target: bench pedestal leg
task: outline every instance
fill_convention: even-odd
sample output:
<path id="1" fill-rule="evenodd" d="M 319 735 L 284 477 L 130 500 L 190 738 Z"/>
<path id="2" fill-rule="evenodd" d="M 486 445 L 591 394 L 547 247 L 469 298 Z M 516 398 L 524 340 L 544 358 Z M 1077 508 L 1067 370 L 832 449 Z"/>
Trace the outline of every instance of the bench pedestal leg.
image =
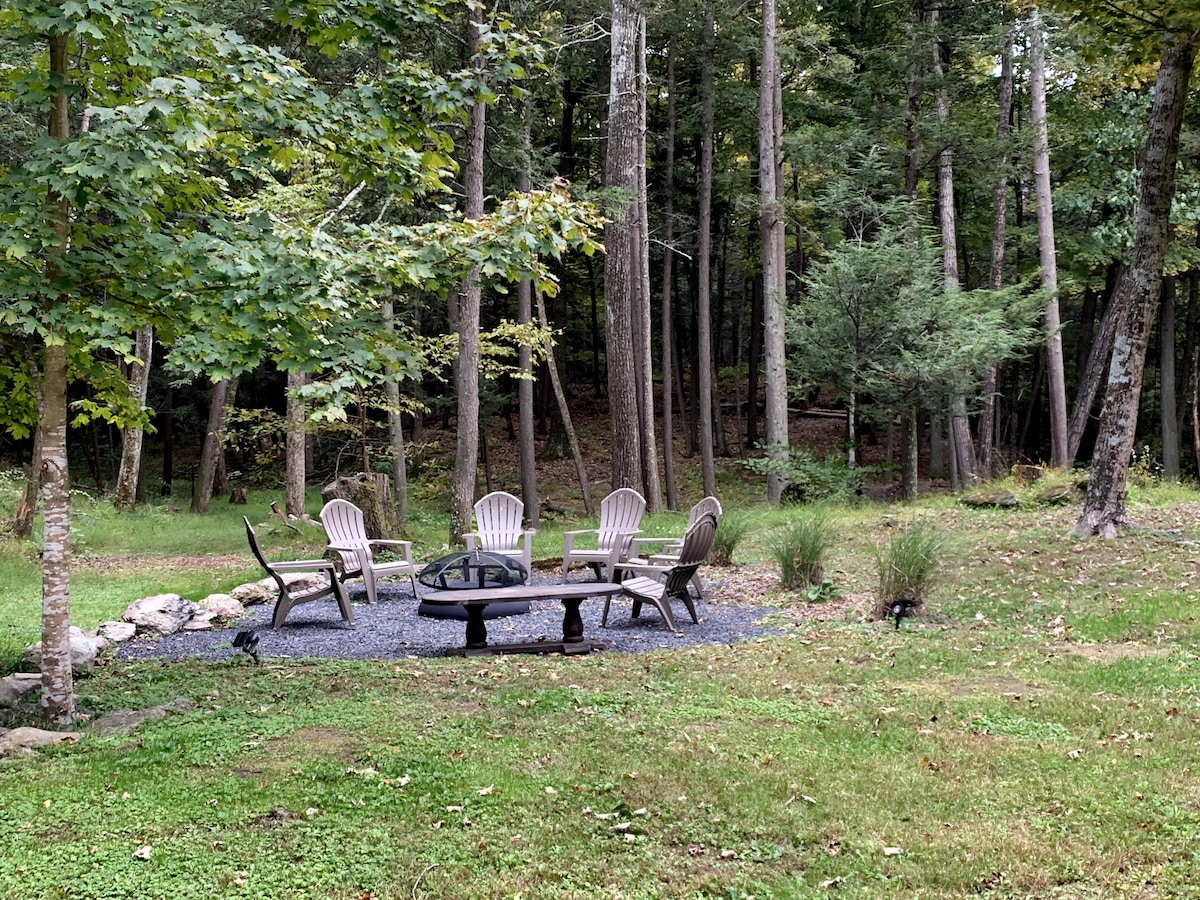
<path id="1" fill-rule="evenodd" d="M 583 641 L 584 627 L 580 611 L 580 605 L 583 598 L 561 598 L 564 606 L 563 629 L 563 643 L 578 643 Z"/>
<path id="2" fill-rule="evenodd" d="M 466 604 L 467 619 L 466 628 L 466 648 L 471 650 L 487 648 L 487 632 L 483 614 L 486 604 Z"/>

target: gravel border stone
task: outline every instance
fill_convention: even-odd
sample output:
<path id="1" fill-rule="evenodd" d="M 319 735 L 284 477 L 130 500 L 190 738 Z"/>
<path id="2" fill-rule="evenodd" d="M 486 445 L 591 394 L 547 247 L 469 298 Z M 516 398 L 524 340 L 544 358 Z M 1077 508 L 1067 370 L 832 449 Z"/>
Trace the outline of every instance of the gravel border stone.
<path id="1" fill-rule="evenodd" d="M 334 602 L 316 601 L 293 608 L 280 631 L 269 628 L 273 604 L 253 607 L 226 628 L 183 632 L 155 639 L 140 637 L 119 645 L 118 659 L 202 660 L 213 661 L 228 660 L 243 655 L 231 645 L 237 630 L 254 629 L 259 637 L 258 650 L 261 660 L 304 659 L 394 659 L 443 656 L 466 643 L 464 621 L 416 616 L 416 604 L 407 580 L 379 584 L 379 603 L 368 606 L 359 580 L 347 583 L 351 595 L 356 626 L 350 629 L 341 620 Z M 694 624 L 678 600 L 673 607 L 679 635 L 668 632 L 655 608 L 645 605 L 638 620 L 631 617 L 629 601 L 614 595 L 608 626 L 602 628 L 603 597 L 590 598 L 581 605 L 585 639 L 606 642 L 606 652 L 642 652 L 687 646 L 728 644 L 782 632 L 764 621 L 776 609 L 696 602 L 700 624 Z M 559 601 L 533 601 L 529 613 L 486 621 L 489 644 L 533 641 L 561 642 L 563 609 Z M 536 584 L 555 584 L 558 579 L 535 574 L 531 581 Z M 570 581 L 588 580 L 585 574 Z"/>

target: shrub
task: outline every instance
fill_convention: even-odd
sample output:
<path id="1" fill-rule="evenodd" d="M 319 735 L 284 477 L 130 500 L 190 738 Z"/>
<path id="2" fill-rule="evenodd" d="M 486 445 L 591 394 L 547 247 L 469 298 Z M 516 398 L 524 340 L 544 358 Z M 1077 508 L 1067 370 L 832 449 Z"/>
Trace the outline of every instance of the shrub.
<path id="1" fill-rule="evenodd" d="M 763 457 L 746 460 L 742 464 L 748 469 L 761 475 L 776 475 L 784 484 L 782 499 L 785 503 L 810 503 L 830 500 L 840 502 L 856 502 L 862 498 L 865 479 L 870 474 L 880 471 L 879 467 L 848 467 L 844 458 L 838 453 L 831 453 L 823 460 L 818 459 L 812 447 L 787 447 L 782 458 L 775 458 L 773 447 L 765 447 Z"/>
<path id="2" fill-rule="evenodd" d="M 811 511 L 796 517 L 771 537 L 767 548 L 780 569 L 782 585 L 785 590 L 823 585 L 824 559 L 834 540 L 834 531 L 828 516 L 823 511 Z"/>
<path id="3" fill-rule="evenodd" d="M 915 523 L 904 527 L 892 537 L 886 547 L 876 546 L 874 550 L 879 581 L 877 596 L 876 614 L 879 619 L 888 617 L 895 602 L 904 599 L 910 601 L 910 608 L 918 608 L 929 594 L 946 547 L 946 539 L 941 531 L 926 523 Z"/>
<path id="4" fill-rule="evenodd" d="M 750 524 L 750 519 L 747 513 L 739 510 L 726 513 L 722 518 L 713 540 L 708 560 L 709 564 L 721 566 L 731 565 L 733 561 L 733 554 L 742 541 L 749 530 Z"/>

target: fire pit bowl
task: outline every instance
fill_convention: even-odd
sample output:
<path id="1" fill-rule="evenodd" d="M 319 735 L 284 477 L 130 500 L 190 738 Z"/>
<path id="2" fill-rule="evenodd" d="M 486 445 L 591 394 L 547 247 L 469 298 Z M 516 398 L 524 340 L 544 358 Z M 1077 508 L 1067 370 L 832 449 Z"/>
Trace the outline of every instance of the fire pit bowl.
<path id="1" fill-rule="evenodd" d="M 503 555 L 486 551 L 473 550 L 455 552 L 439 558 L 423 567 L 417 577 L 421 585 L 438 590 L 459 590 L 500 588 L 522 585 L 528 578 L 528 572 L 520 561 Z M 484 618 L 489 619 L 526 613 L 530 610 L 529 600 L 492 602 L 484 608 Z M 466 609 L 461 606 L 446 606 L 421 603 L 418 608 L 418 615 L 437 618 L 466 619 Z"/>

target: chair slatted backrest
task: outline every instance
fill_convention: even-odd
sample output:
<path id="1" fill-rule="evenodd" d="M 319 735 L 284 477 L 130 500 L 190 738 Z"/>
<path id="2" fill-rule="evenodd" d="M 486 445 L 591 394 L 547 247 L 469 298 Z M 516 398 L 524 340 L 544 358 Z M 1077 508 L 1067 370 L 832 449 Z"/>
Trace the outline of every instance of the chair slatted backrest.
<path id="1" fill-rule="evenodd" d="M 722 515 L 722 506 L 715 496 L 707 496 L 694 505 L 689 512 L 687 524 L 687 529 L 690 529 L 705 513 L 709 513 L 713 514 L 719 527 Z"/>
<path id="2" fill-rule="evenodd" d="M 497 490 L 482 497 L 473 507 L 482 550 L 516 550 L 522 535 L 523 511 L 524 505 L 520 499 L 509 493 Z"/>
<path id="3" fill-rule="evenodd" d="M 256 535 L 252 526 L 247 517 L 243 516 L 249 545 L 253 555 L 257 561 L 263 568 L 276 582 L 280 590 L 285 590 L 285 583 L 281 577 L 273 570 L 266 560 L 257 542 Z"/>
<path id="4" fill-rule="evenodd" d="M 368 546 L 363 511 L 348 500 L 336 499 L 330 501 L 322 508 L 319 517 L 330 544 Z M 357 554 L 351 551 L 333 551 L 338 554 L 345 572 L 360 571 L 360 563 Z"/>
<path id="5" fill-rule="evenodd" d="M 687 590 L 689 581 L 709 554 L 717 528 L 717 519 L 713 513 L 707 512 L 702 515 L 685 534 L 679 556 L 679 562 L 669 571 L 663 592 L 668 596 L 680 595 Z"/>
<path id="6" fill-rule="evenodd" d="M 627 534 L 638 530 L 645 511 L 646 501 L 637 491 L 629 488 L 621 488 L 609 494 L 601 503 L 600 520 L 598 531 L 598 547 L 605 550 L 611 549 L 619 534 L 625 533 L 625 541 L 631 540 Z"/>

